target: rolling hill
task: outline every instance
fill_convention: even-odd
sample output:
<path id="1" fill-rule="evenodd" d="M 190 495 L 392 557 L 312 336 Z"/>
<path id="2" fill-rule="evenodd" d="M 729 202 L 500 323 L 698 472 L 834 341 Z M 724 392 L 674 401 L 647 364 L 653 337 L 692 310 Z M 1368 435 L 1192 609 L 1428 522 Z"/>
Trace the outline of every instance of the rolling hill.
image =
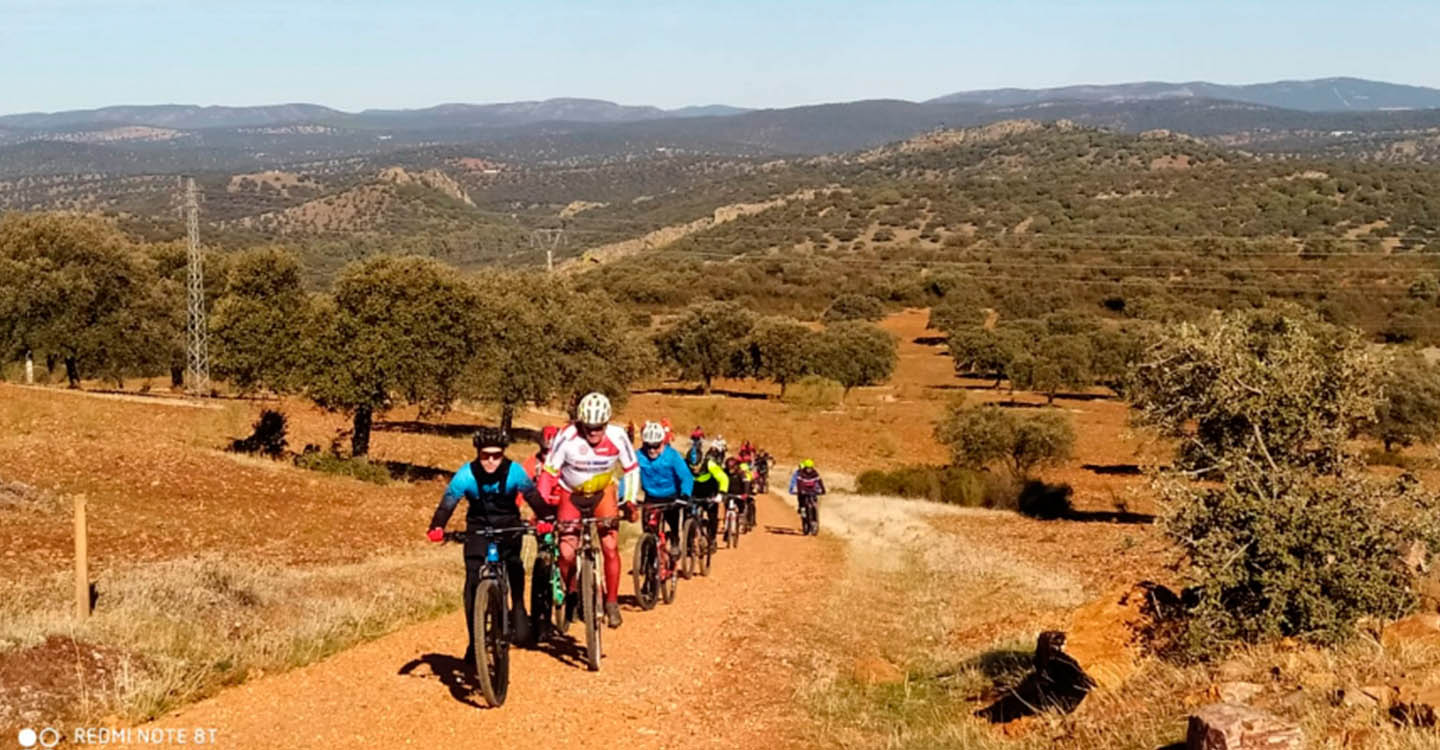
<path id="1" fill-rule="evenodd" d="M 1181 83 L 1145 82 L 1108 85 L 1085 85 L 1037 89 L 1010 88 L 959 92 L 929 100 L 934 103 L 964 103 L 994 106 L 1014 106 L 1049 101 L 1119 102 L 1164 99 L 1208 99 L 1244 102 L 1277 108 L 1319 112 L 1440 108 L 1440 89 L 1396 84 L 1346 77 L 1274 82 L 1245 85 L 1224 85 L 1200 81 Z"/>

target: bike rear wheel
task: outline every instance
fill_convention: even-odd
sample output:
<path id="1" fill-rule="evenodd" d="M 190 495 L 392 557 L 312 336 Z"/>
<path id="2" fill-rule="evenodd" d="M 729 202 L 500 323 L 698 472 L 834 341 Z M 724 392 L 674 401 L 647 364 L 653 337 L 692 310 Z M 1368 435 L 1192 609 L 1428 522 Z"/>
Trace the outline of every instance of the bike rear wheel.
<path id="1" fill-rule="evenodd" d="M 714 537 L 707 530 L 701 532 L 699 536 L 702 546 L 699 558 L 700 566 L 700 575 L 704 576 L 708 576 L 711 570 L 713 555 L 716 545 Z"/>
<path id="2" fill-rule="evenodd" d="M 739 542 L 739 513 L 727 511 L 725 537 L 728 548 L 738 548 Z"/>
<path id="3" fill-rule="evenodd" d="M 493 707 L 503 706 L 508 690 L 509 667 L 508 640 L 505 630 L 506 604 L 501 586 L 494 580 L 481 581 L 476 594 L 474 620 L 476 631 L 473 635 L 477 647 L 475 653 L 475 670 L 481 690 L 487 702 Z"/>
<path id="4" fill-rule="evenodd" d="M 654 533 L 645 533 L 635 547 L 632 574 L 636 599 L 642 610 L 649 610 L 654 608 L 661 595 L 660 586 L 658 539 Z"/>
<path id="5" fill-rule="evenodd" d="M 585 627 L 587 655 L 587 665 L 590 671 L 598 671 L 600 667 L 601 651 L 601 596 L 595 561 L 587 554 L 582 559 L 579 572 L 581 595 L 581 605 Z"/>

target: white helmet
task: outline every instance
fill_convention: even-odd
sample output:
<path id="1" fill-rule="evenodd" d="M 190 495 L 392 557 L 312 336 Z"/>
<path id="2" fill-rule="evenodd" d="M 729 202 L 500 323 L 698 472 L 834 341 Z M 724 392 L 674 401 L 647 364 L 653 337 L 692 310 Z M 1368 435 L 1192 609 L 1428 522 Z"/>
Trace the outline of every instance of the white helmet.
<path id="1" fill-rule="evenodd" d="M 727 450 L 727 444 L 723 436 L 717 436 L 712 442 L 710 448 L 712 450 L 717 450 L 723 453 Z"/>
<path id="2" fill-rule="evenodd" d="M 664 442 L 666 432 L 664 427 L 657 422 L 651 421 L 647 421 L 642 428 L 641 435 L 642 444 L 649 445 L 657 445 Z"/>
<path id="3" fill-rule="evenodd" d="M 582 398 L 577 408 L 577 420 L 580 424 L 588 426 L 600 426 L 609 422 L 612 415 L 610 400 L 603 394 L 593 391 Z"/>

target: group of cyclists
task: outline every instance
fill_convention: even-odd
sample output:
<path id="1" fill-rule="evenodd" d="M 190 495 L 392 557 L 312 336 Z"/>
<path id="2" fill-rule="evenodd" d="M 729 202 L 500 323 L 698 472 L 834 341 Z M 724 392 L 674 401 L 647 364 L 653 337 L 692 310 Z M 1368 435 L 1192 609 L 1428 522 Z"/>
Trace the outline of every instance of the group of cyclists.
<path id="1" fill-rule="evenodd" d="M 750 530 L 755 524 L 755 496 L 766 492 L 774 458 L 745 440 L 733 456 L 723 436 L 707 440 L 703 428 L 695 427 L 683 455 L 676 447 L 669 420 L 645 422 L 640 431 L 637 451 L 634 425 L 624 429 L 613 423 L 611 403 L 602 393 L 590 393 L 580 400 L 573 421 L 564 427 L 546 426 L 541 432 L 537 452 L 518 464 L 505 456 L 510 436 L 498 428 L 482 428 L 472 436 L 477 458 L 457 469 L 431 519 L 426 537 L 433 542 L 464 538 L 466 571 L 464 602 L 469 643 L 464 660 L 479 669 L 476 655 L 475 596 L 484 571 L 502 565 L 511 605 L 506 631 L 512 644 L 530 645 L 542 636 L 539 611 L 526 612 L 523 534 L 497 535 L 494 530 L 528 529 L 539 537 L 553 533 L 558 537 L 558 571 L 565 598 L 553 616 L 565 626 L 581 617 L 580 591 L 576 581 L 576 558 L 581 546 L 581 522 L 592 523 L 603 559 L 604 619 L 609 628 L 618 628 L 623 620 L 618 603 L 621 569 L 618 538 L 620 520 L 638 521 L 646 508 L 647 528 L 665 541 L 663 557 L 673 562 L 679 556 L 685 519 L 690 517 L 712 552 L 719 537 Z M 789 492 L 797 497 L 803 533 L 818 533 L 817 498 L 826 491 L 812 460 L 804 460 L 790 477 Z M 445 528 L 461 499 L 467 500 L 465 536 L 446 533 Z M 521 509 L 528 507 L 534 520 L 527 524 Z M 532 602 L 544 599 L 536 590 Z"/>

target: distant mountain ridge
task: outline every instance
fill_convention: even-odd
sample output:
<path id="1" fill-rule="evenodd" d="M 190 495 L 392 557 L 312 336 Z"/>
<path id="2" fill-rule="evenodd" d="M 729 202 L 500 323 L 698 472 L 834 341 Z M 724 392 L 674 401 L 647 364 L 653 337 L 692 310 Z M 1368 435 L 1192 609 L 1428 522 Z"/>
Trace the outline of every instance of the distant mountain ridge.
<path id="1" fill-rule="evenodd" d="M 1008 88 L 959 92 L 932 99 L 929 103 L 959 103 L 992 106 L 1018 106 L 1050 101 L 1120 102 L 1145 100 L 1193 98 L 1244 102 L 1271 107 L 1314 112 L 1373 111 L 1400 109 L 1440 109 L 1440 89 L 1388 83 L 1348 77 L 1337 77 L 1299 81 L 1283 81 L 1243 85 L 1224 85 L 1200 81 L 1183 83 L 1143 82 L 1108 85 L 1084 85 L 1037 89 Z"/>
<path id="2" fill-rule="evenodd" d="M 421 109 L 370 109 L 352 113 L 320 105 L 300 103 L 244 107 L 180 105 L 128 105 L 50 113 L 0 115 L 0 129 L 49 130 L 133 126 L 191 129 L 259 127 L 299 124 L 312 124 L 356 128 L 404 128 L 408 129 L 509 127 L 543 123 L 613 124 L 741 115 L 803 108 L 749 109 L 718 104 L 667 109 L 642 105 L 627 105 L 591 98 L 555 98 L 544 100 L 481 104 L 449 103 Z M 883 100 L 910 105 L 955 105 L 980 108 L 1021 107 L 1051 102 L 1112 103 L 1189 99 L 1239 102 L 1304 112 L 1366 112 L 1415 109 L 1440 109 L 1440 89 L 1342 77 L 1299 81 L 1283 81 L 1245 85 L 1224 85 L 1200 81 L 1183 83 L 1144 82 L 1031 89 L 1009 88 L 957 92 L 922 102 Z M 832 106 L 862 102 L 836 102 Z"/>
<path id="3" fill-rule="evenodd" d="M 319 105 L 299 103 L 245 107 L 179 105 L 127 105 L 52 113 L 31 113 L 0 116 L 0 128 L 39 130 L 132 126 L 145 126 L 193 129 L 260 127 L 296 124 L 317 124 L 363 128 L 500 127 L 548 122 L 613 123 L 741 114 L 751 110 L 723 105 L 691 106 L 669 111 L 649 106 L 628 106 L 602 100 L 578 98 L 558 98 L 545 100 L 484 104 L 449 103 L 421 109 L 371 109 L 350 113 Z"/>

